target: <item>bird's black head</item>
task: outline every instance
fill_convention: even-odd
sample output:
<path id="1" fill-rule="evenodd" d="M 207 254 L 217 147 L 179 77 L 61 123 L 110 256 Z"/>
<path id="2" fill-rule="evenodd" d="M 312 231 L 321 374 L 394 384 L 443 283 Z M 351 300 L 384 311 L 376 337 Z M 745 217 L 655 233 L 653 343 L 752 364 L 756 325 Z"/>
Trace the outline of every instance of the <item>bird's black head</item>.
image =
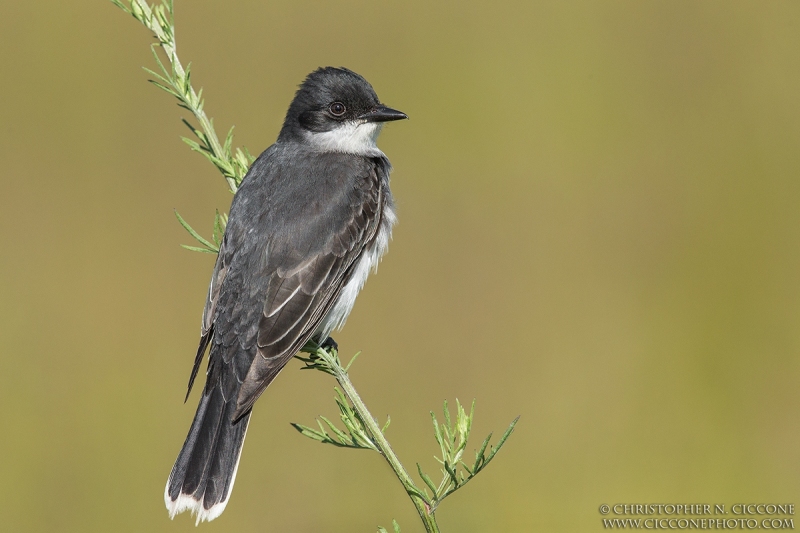
<path id="1" fill-rule="evenodd" d="M 377 134 L 380 123 L 407 118 L 406 114 L 380 104 L 378 97 L 369 82 L 356 73 L 344 68 L 324 67 L 311 73 L 300 86 L 288 110 L 279 139 L 284 141 L 310 139 L 316 134 L 347 130 L 353 133 L 358 126 L 371 124 L 376 127 L 366 129 Z"/>

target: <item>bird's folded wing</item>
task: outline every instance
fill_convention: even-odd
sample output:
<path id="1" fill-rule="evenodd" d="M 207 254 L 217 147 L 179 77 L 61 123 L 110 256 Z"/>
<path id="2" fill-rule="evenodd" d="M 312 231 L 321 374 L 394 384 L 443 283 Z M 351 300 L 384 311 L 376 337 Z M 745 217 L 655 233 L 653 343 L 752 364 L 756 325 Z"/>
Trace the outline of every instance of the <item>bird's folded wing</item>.
<path id="1" fill-rule="evenodd" d="M 304 346 L 336 301 L 366 247 L 374 240 L 379 225 L 384 191 L 380 165 L 369 164 L 361 167 L 357 175 L 349 177 L 344 187 L 320 187 L 320 198 L 306 201 L 304 209 L 275 221 L 264 220 L 266 226 L 254 241 L 242 238 L 249 230 L 246 225 L 239 226 L 232 214 L 211 284 L 204 317 L 200 350 L 204 349 L 205 336 L 213 334 L 217 348 L 211 350 L 207 387 L 220 386 L 226 398 L 237 397 L 236 419 L 245 414 L 286 363 Z M 268 199 L 264 199 L 264 213 L 269 211 Z M 336 176 L 336 168 L 328 172 Z"/>
<path id="2" fill-rule="evenodd" d="M 337 232 L 332 234 L 324 250 L 304 262 L 300 268 L 282 274 L 280 269 L 271 276 L 262 315 L 259 322 L 257 341 L 258 350 L 239 392 L 236 417 L 244 414 L 291 357 L 303 347 L 337 299 L 350 277 L 351 273 L 367 244 L 373 240 L 379 224 L 379 189 L 375 188 L 375 195 L 369 195 L 354 214 Z"/>
<path id="3" fill-rule="evenodd" d="M 227 252 L 224 241 L 220 249 L 214 269 L 209 287 L 208 294 L 202 317 L 201 332 L 201 337 L 188 384 L 185 402 L 190 393 L 204 355 L 206 349 L 211 340 L 213 333 L 213 318 L 221 287 L 228 269 L 226 264 Z"/>

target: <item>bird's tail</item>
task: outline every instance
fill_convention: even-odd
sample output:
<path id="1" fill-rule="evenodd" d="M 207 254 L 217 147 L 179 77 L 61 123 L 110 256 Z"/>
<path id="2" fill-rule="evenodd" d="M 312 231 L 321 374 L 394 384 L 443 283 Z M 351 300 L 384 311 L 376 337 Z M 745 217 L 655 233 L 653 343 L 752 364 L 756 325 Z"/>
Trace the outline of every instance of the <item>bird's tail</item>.
<path id="1" fill-rule="evenodd" d="M 197 518 L 197 523 L 212 520 L 220 515 L 227 504 L 235 479 L 242 448 L 250 416 L 249 412 L 233 423 L 233 416 L 236 409 L 236 397 L 226 400 L 221 387 L 217 386 L 204 392 L 188 435 L 175 463 L 166 485 L 165 502 L 171 518 L 184 511 L 191 511 Z"/>

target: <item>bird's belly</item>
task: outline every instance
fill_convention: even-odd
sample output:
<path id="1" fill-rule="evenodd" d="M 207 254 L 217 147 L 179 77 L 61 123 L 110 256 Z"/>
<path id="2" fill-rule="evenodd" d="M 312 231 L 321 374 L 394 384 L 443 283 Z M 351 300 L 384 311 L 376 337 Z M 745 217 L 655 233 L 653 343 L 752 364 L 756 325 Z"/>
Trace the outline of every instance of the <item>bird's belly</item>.
<path id="1" fill-rule="evenodd" d="M 333 330 L 339 329 L 343 326 L 353 307 L 357 296 L 364 285 L 370 273 L 380 260 L 378 253 L 377 246 L 373 246 L 372 250 L 367 251 L 360 259 L 354 270 L 351 278 L 342 290 L 338 299 L 323 319 L 315 332 L 314 337 L 319 342 L 323 342 Z"/>
<path id="2" fill-rule="evenodd" d="M 364 285 L 371 271 L 375 271 L 382 257 L 387 250 L 392 228 L 396 219 L 392 206 L 386 206 L 383 213 L 381 226 L 376 237 L 371 246 L 366 249 L 356 265 L 350 279 L 342 290 L 337 300 L 316 329 L 313 338 L 323 343 L 333 330 L 342 328 L 353 307 L 357 296 Z"/>

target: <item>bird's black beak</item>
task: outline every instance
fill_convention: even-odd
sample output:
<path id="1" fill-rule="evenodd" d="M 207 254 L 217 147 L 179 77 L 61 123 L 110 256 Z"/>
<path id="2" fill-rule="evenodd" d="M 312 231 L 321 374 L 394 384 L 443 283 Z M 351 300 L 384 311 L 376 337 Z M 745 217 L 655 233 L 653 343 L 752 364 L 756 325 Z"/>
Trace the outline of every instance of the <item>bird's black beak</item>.
<path id="1" fill-rule="evenodd" d="M 384 122 L 405 119 L 409 118 L 406 114 L 400 111 L 379 104 L 377 107 L 359 116 L 358 118 L 370 122 Z"/>

